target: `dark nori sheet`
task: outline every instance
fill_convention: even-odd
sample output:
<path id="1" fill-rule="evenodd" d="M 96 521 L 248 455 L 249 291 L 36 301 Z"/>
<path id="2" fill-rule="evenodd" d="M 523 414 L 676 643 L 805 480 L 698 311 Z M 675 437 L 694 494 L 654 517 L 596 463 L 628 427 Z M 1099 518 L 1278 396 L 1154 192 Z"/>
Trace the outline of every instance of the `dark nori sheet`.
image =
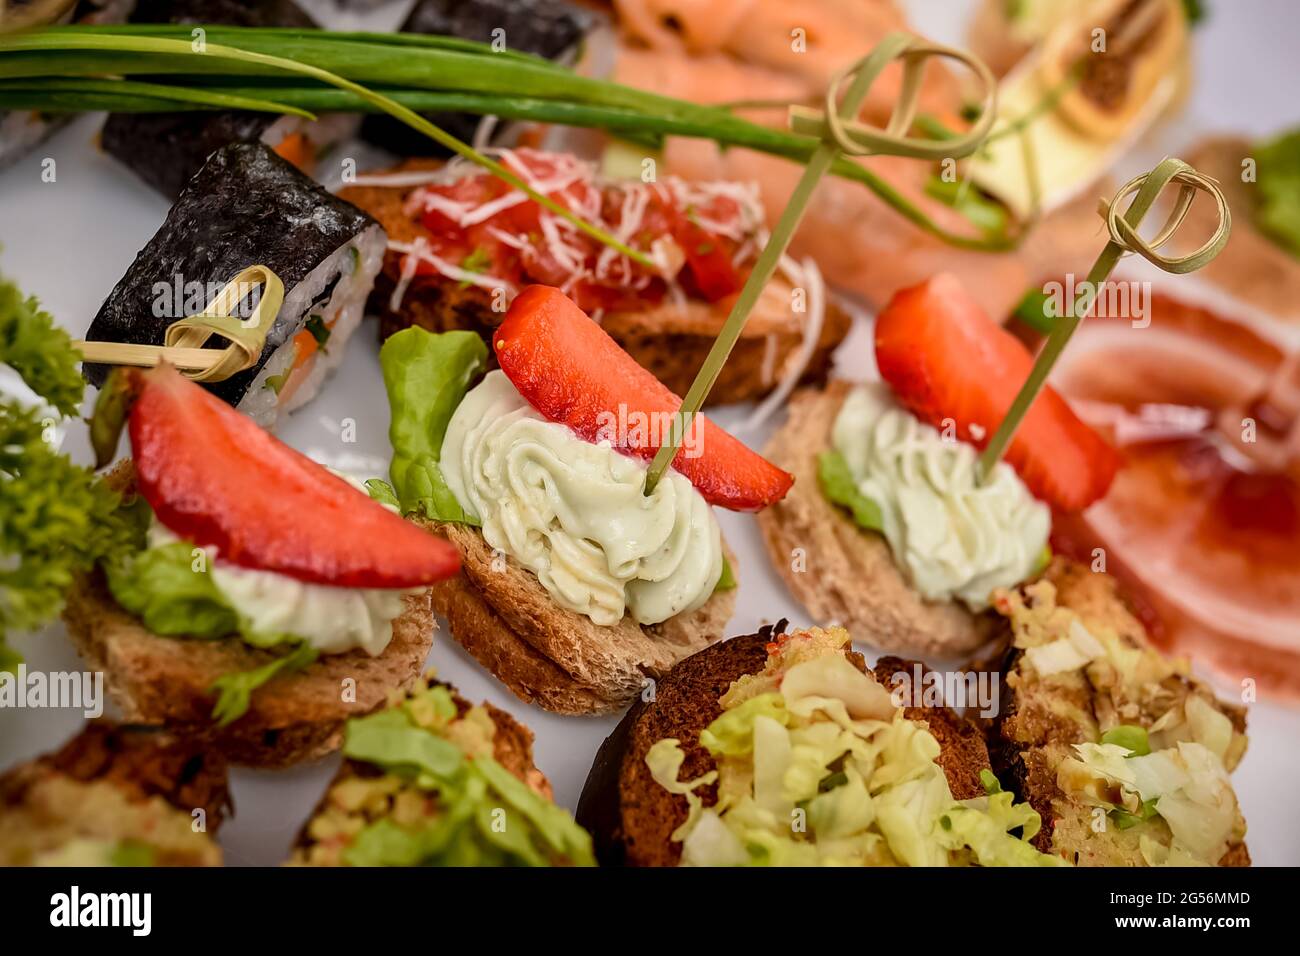
<path id="1" fill-rule="evenodd" d="M 325 190 L 263 144 L 229 144 L 213 154 L 173 205 L 161 227 L 145 246 L 106 299 L 87 332 L 87 340 L 162 345 L 166 328 L 180 316 L 170 296 L 167 309 L 154 308 L 163 286 L 170 290 L 192 283 L 216 283 L 218 288 L 250 265 L 265 265 L 280 276 L 287 294 L 328 256 L 376 222 L 372 217 Z M 205 386 L 224 400 L 237 405 L 270 355 L 288 340 L 294 329 L 273 326 L 257 365 L 224 381 Z M 86 363 L 83 372 L 92 384 L 101 385 L 109 367 Z M 225 347 L 213 337 L 212 347 Z"/>
<path id="2" fill-rule="evenodd" d="M 189 180 L 203 165 L 208 156 L 225 144 L 258 142 L 265 129 L 280 118 L 275 114 L 250 111 L 195 111 L 140 114 L 114 113 L 109 115 L 101 133 L 102 148 L 129 168 L 141 179 L 169 199 L 175 199 Z"/>
<path id="3" fill-rule="evenodd" d="M 149 114 L 111 113 L 102 129 L 102 148 L 169 199 L 174 199 L 213 151 L 230 142 L 255 142 L 278 117 L 274 114 L 248 111 L 187 111 Z M 215 24 L 246 27 L 282 26 L 315 28 L 316 22 L 291 0 L 141 0 L 130 19 L 138 23 Z"/>
<path id="4" fill-rule="evenodd" d="M 597 23 L 596 15 L 564 0 L 420 0 L 399 30 L 403 32 L 450 36 L 486 43 L 492 42 L 494 29 L 502 28 L 507 49 L 555 60 L 576 48 Z M 401 156 L 426 156 L 449 155 L 440 145 L 389 115 L 367 115 L 360 133 L 368 141 Z M 423 113 L 431 122 L 464 141 L 472 139 L 480 118 L 472 113 Z"/>

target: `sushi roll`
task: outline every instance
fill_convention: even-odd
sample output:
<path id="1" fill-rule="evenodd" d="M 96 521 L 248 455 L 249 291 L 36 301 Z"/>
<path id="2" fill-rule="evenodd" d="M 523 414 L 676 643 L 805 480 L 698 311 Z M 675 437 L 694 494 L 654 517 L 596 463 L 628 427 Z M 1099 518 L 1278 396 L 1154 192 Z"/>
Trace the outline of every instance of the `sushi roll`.
<path id="1" fill-rule="evenodd" d="M 178 319 L 198 313 L 232 277 L 251 265 L 262 264 L 281 277 L 285 299 L 255 365 L 223 381 L 205 384 L 213 393 L 268 428 L 281 414 L 305 404 L 340 360 L 346 343 L 360 321 L 386 248 L 386 233 L 372 217 L 323 189 L 263 144 L 238 143 L 218 149 L 184 189 L 161 226 L 106 299 L 88 330 L 87 340 L 162 345 L 167 327 Z M 102 385 L 108 366 L 87 364 L 84 373 L 93 384 Z"/>
<path id="2" fill-rule="evenodd" d="M 561 0 L 419 0 L 400 28 L 401 32 L 447 36 L 484 43 L 502 42 L 511 51 L 531 54 L 567 65 L 577 61 L 584 41 L 602 21 L 596 13 Z M 387 115 L 366 116 L 361 126 L 361 135 L 367 141 L 400 156 L 450 155 L 442 146 Z M 436 125 L 467 142 L 474 136 L 480 117 L 462 113 L 429 113 L 424 116 Z"/>
<path id="3" fill-rule="evenodd" d="M 124 22 L 133 4 L 130 0 L 8 0 L 0 4 L 0 33 L 14 30 L 60 23 L 93 24 L 110 24 Z M 48 114 L 30 110 L 0 111 L 0 169 L 12 164 L 46 139 L 67 122 L 69 116 Z"/>
<path id="4" fill-rule="evenodd" d="M 195 174 L 213 151 L 231 142 L 262 142 L 311 175 L 316 157 L 328 147 L 354 134 L 360 119 L 347 114 L 330 114 L 313 121 L 294 116 L 280 116 L 264 112 L 232 110 L 110 114 L 100 135 L 103 149 L 168 199 L 175 199 L 191 176 Z M 317 27 L 315 21 L 292 1 L 254 2 L 247 0 L 142 0 L 131 17 L 132 23 L 213 24 L 244 27 Z"/>

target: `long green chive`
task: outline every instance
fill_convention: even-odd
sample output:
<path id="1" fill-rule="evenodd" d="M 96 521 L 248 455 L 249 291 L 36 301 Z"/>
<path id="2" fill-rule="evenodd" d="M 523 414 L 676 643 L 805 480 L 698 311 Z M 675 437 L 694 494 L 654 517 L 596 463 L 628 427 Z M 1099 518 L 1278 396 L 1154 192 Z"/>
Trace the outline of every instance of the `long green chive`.
<path id="1" fill-rule="evenodd" d="M 405 106 L 352 81 L 315 66 L 275 56 L 207 43 L 199 45 L 169 38 L 122 36 L 109 41 L 113 49 L 140 53 L 208 57 L 258 65 L 308 76 L 356 95 L 422 133 L 458 155 L 484 168 L 513 187 L 522 191 L 541 206 L 571 223 L 582 232 L 651 270 L 658 268 L 653 260 L 599 228 L 587 222 L 562 205 L 534 189 L 502 164 L 484 155 Z M 44 48 L 42 41 L 50 32 L 36 34 L 24 34 L 0 39 L 0 49 L 31 50 Z M 106 47 L 105 39 L 97 36 L 84 36 L 69 31 L 60 41 L 65 49 L 94 51 Z"/>
<path id="2" fill-rule="evenodd" d="M 819 117 L 801 107 L 791 108 L 791 124 L 822 131 L 823 136 L 736 300 L 729 315 L 673 420 L 668 442 L 660 446 L 648 470 L 644 492 L 651 493 L 676 454 L 683 437 L 706 398 L 741 333 L 749 315 L 776 268 L 802 218 L 816 185 L 832 166 L 841 150 L 864 154 L 868 152 L 910 156 L 965 156 L 977 149 L 992 122 L 994 83 L 981 63 L 975 72 L 980 73 L 990 99 L 986 121 L 958 140 L 934 141 L 908 136 L 915 116 L 923 59 L 929 55 L 952 56 L 976 64 L 963 53 L 928 45 L 908 33 L 892 33 L 849 71 L 852 77 L 841 104 L 834 103 L 839 81 L 832 84 L 827 95 L 825 112 Z M 873 81 L 888 64 L 901 57 L 905 68 L 899 100 L 887 127 L 883 130 L 852 124 Z"/>
<path id="3" fill-rule="evenodd" d="M 1216 182 L 1177 158 L 1165 158 L 1149 173 L 1134 178 L 1124 185 L 1109 203 L 1102 203 L 1100 212 L 1106 220 L 1111 237 L 1092 267 L 1067 315 L 1057 317 L 1025 383 L 980 458 L 981 475 L 987 477 L 1004 453 L 1029 408 L 1041 390 L 1059 356 L 1084 317 L 1091 311 L 1098 291 L 1126 252 L 1135 252 L 1166 272 L 1184 274 L 1203 267 L 1225 247 L 1231 230 L 1231 216 L 1226 201 Z M 1165 257 L 1158 252 L 1174 235 L 1184 219 L 1198 190 L 1207 192 L 1216 202 L 1219 220 L 1215 233 L 1197 250 L 1180 257 Z M 1149 241 L 1142 239 L 1136 230 L 1163 189 L 1173 181 L 1181 188 L 1164 227 Z M 1121 217 L 1120 203 L 1131 194 L 1135 196 Z"/>
<path id="4" fill-rule="evenodd" d="M 710 139 L 724 146 L 742 146 L 805 163 L 818 148 L 819 139 L 749 122 L 721 108 L 696 104 L 578 75 L 562 67 L 525 54 L 495 53 L 488 45 L 429 36 L 349 33 L 283 28 L 204 27 L 210 52 L 215 41 L 226 49 L 261 54 L 264 59 L 196 58 L 191 51 L 191 27 L 170 25 L 131 25 L 123 27 L 58 27 L 0 39 L 0 105 L 11 108 L 75 111 L 74 93 L 10 85 L 26 78 L 81 77 L 88 95 L 82 109 L 170 110 L 178 107 L 167 100 L 115 92 L 116 77 L 147 76 L 155 83 L 165 75 L 175 88 L 223 88 L 227 93 L 271 100 L 314 112 L 336 110 L 393 111 L 350 88 L 284 86 L 284 67 L 269 62 L 293 61 L 372 88 L 376 94 L 413 111 L 445 106 L 485 114 L 606 129 L 631 140 L 674 135 Z M 911 223 L 946 244 L 982 252 L 1014 249 L 1024 237 L 1023 227 L 994 234 L 964 234 L 948 230 L 872 170 L 845 157 L 835 157 L 830 167 L 831 174 L 863 185 Z M 171 39 L 177 44 L 167 52 L 141 52 L 130 44 L 139 39 Z"/>

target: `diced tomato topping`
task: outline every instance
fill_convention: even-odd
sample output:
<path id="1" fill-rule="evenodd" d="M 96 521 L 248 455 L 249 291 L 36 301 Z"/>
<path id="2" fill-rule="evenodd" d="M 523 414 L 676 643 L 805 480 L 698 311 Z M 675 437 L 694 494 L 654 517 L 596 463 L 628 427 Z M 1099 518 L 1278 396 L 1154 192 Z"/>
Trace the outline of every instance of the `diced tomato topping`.
<path id="1" fill-rule="evenodd" d="M 604 246 L 529 199 L 501 208 L 483 220 L 461 227 L 459 212 L 478 209 L 514 192 L 514 188 L 488 173 L 474 173 L 452 182 L 424 187 L 420 221 L 427 231 L 430 252 L 452 266 L 501 279 L 519 288 L 532 283 L 563 287 L 579 307 L 589 312 L 641 308 L 662 302 L 668 288 L 663 276 L 622 256 L 613 257 Z M 669 240 L 681 249 L 681 269 L 674 277 L 688 293 L 714 303 L 739 291 L 746 274 L 734 264 L 739 242 L 708 227 L 728 228 L 740 220 L 740 204 L 726 196 L 712 196 L 698 208 L 680 208 L 671 189 L 662 184 L 593 183 L 587 168 L 569 157 L 520 148 L 509 155 L 514 172 L 527 171 L 530 182 L 554 186 L 547 195 L 588 221 L 595 221 L 611 233 L 623 236 L 625 212 L 639 216 L 625 241 L 630 246 L 649 255 L 657 241 Z M 416 274 L 435 274 L 439 271 L 430 261 L 418 260 Z M 633 197 L 635 189 L 647 198 Z"/>

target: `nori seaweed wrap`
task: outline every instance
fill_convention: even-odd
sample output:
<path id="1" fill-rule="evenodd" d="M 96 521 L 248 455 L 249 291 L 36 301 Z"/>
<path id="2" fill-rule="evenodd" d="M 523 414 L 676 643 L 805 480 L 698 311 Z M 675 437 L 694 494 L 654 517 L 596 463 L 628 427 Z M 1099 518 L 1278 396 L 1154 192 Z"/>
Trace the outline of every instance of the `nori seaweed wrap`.
<path id="1" fill-rule="evenodd" d="M 275 149 L 289 140 L 308 171 L 315 152 L 351 133 L 357 121 L 337 122 L 341 117 L 327 117 L 316 122 L 264 112 L 194 110 L 157 113 L 113 113 L 108 116 L 101 135 L 102 148 L 166 197 L 173 200 L 214 150 L 233 142 L 263 142 Z M 135 23 L 211 24 L 246 27 L 317 27 L 315 21 L 291 0 L 141 0 L 130 20 Z"/>
<path id="2" fill-rule="evenodd" d="M 275 272 L 284 283 L 285 297 L 256 365 L 221 382 L 205 384 L 212 392 L 269 428 L 280 414 L 306 402 L 341 359 L 345 343 L 359 323 L 386 249 L 386 236 L 375 219 L 325 190 L 263 144 L 230 144 L 215 152 L 182 192 L 157 233 L 141 251 L 104 302 L 87 332 L 86 340 L 163 345 L 165 330 L 177 319 L 202 312 L 208 301 L 244 268 L 260 263 Z M 88 362 L 83 371 L 92 384 L 101 385 L 109 368 Z M 244 304 L 250 315 L 256 293 Z M 211 347 L 226 346 L 214 337 Z"/>
<path id="3" fill-rule="evenodd" d="M 508 49 L 567 64 L 575 60 L 585 37 L 597 26 L 599 19 L 594 13 L 562 0 L 419 0 L 401 27 L 401 32 L 449 36 L 485 43 L 500 37 Z M 437 143 L 386 114 L 367 115 L 361 126 L 361 136 L 368 141 L 401 156 L 433 156 L 450 155 Z M 473 114 L 443 112 L 424 114 L 431 122 L 464 141 L 470 141 L 481 118 Z M 499 27 L 505 34 L 493 34 Z"/>

